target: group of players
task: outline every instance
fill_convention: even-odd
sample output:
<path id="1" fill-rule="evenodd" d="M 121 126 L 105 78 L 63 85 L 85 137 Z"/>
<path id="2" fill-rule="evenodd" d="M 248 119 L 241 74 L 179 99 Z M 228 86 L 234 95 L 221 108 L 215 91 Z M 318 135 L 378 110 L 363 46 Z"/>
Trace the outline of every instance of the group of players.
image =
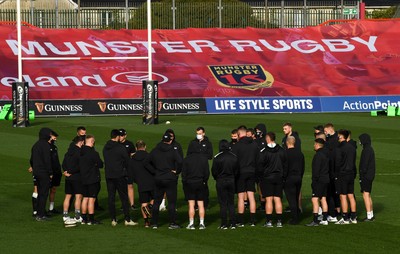
<path id="1" fill-rule="evenodd" d="M 299 134 L 292 130 L 292 123 L 284 123 L 283 128 L 284 135 L 281 145 L 276 142 L 276 133 L 267 131 L 265 124 L 260 123 L 254 129 L 241 126 L 231 131 L 231 141 L 223 139 L 219 141 L 219 152 L 214 156 L 212 144 L 207 137 L 203 127 L 196 128 L 196 138 L 189 142 L 186 157 L 176 138 L 173 129 L 167 129 L 161 140 L 150 153 L 146 151 L 146 143 L 141 139 L 134 144 L 127 140 L 127 132 L 123 129 L 115 129 L 111 131 L 110 138 L 103 148 L 104 163 L 95 149 L 95 136 L 87 135 L 84 127 L 77 127 L 77 134 L 60 164 L 56 145 L 57 133 L 48 128 L 42 128 L 39 133 L 39 140 L 33 145 L 29 171 L 33 173 L 34 187 L 32 198 L 34 214 L 37 221 L 46 221 L 49 213 L 57 213 L 54 207 L 55 188 L 60 185 L 62 170 L 65 177 L 65 198 L 63 204 L 63 221 L 66 226 L 73 226 L 77 223 L 92 225 L 101 223 L 94 218 L 97 196 L 101 188 L 100 169 L 104 166 L 108 197 L 108 205 L 112 227 L 118 224 L 115 203 L 115 195 L 118 191 L 124 215 L 124 225 L 129 226 L 139 225 L 131 219 L 130 211 L 134 207 L 134 193 L 133 183 L 137 185 L 145 227 L 158 228 L 159 211 L 165 207 L 165 198 L 168 202 L 169 229 L 182 228 L 176 222 L 176 210 L 178 178 L 181 174 L 183 190 L 188 204 L 189 223 L 186 228 L 191 230 L 195 229 L 195 213 L 197 208 L 199 215 L 199 229 L 205 229 L 205 215 L 209 197 L 208 180 L 210 176 L 209 161 L 213 159 L 211 170 L 211 175 L 215 180 L 221 220 L 220 229 L 245 227 L 245 207 L 250 210 L 249 226 L 256 226 L 256 204 L 255 193 L 259 192 L 260 204 L 259 209 L 266 211 L 265 227 L 282 227 L 282 198 L 284 190 L 288 202 L 291 215 L 290 224 L 298 224 L 301 212 L 301 188 L 305 165 Z M 351 139 L 349 131 L 342 129 L 336 132 L 333 125 L 329 123 L 315 127 L 314 156 L 312 162 L 312 189 L 313 221 L 306 226 L 328 225 L 328 221 L 338 224 L 357 223 L 354 183 L 357 174 L 356 163 L 356 142 Z M 370 195 L 375 174 L 375 159 L 370 136 L 364 133 L 359 138 L 363 148 L 359 165 L 359 177 L 367 214 L 365 221 L 374 221 L 372 200 Z M 69 208 L 73 202 L 76 216 L 69 218 Z M 45 209 L 48 196 L 50 201 L 49 212 Z M 237 212 L 235 212 L 235 197 L 237 193 Z M 273 212 L 275 208 L 275 222 L 273 224 Z M 342 218 L 338 220 L 340 213 Z"/>

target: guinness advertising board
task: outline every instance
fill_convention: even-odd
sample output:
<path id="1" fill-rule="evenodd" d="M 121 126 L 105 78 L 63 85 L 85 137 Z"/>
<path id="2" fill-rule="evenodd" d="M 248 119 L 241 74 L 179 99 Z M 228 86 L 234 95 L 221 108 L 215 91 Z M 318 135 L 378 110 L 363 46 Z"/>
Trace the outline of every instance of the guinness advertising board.
<path id="1" fill-rule="evenodd" d="M 106 100 L 100 99 L 98 100 L 30 100 L 30 109 L 35 111 L 35 117 L 50 116 L 74 116 L 97 115 L 143 115 L 143 99 L 130 99 Z M 158 113 L 162 115 L 173 114 L 191 114 L 206 113 L 206 103 L 204 98 L 164 99 L 158 98 L 156 105 Z M 12 103 L 10 101 L 0 100 L 0 109 L 6 104 Z"/>

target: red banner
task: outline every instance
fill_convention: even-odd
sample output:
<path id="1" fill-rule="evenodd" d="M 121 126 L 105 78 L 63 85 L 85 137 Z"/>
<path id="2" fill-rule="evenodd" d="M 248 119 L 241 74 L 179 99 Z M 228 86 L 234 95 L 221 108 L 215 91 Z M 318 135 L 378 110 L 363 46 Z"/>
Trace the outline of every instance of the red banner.
<path id="1" fill-rule="evenodd" d="M 367 21 L 358 21 L 330 26 L 310 27 L 302 29 L 209 29 L 153 30 L 152 50 L 154 79 L 159 81 L 159 98 L 274 96 L 322 96 L 377 95 L 400 94 L 400 21 L 392 20 L 379 22 Z M 57 99 L 140 98 L 142 94 L 142 80 L 147 80 L 147 60 L 95 60 L 94 57 L 132 57 L 147 56 L 147 30 L 111 30 L 43 29 L 23 27 L 22 34 L 22 57 L 64 58 L 69 57 L 77 57 L 82 60 L 23 60 L 23 77 L 30 85 L 30 99 Z M 11 99 L 11 83 L 17 80 L 17 32 L 15 26 L 1 25 L 0 30 L 0 99 L 7 100 Z"/>

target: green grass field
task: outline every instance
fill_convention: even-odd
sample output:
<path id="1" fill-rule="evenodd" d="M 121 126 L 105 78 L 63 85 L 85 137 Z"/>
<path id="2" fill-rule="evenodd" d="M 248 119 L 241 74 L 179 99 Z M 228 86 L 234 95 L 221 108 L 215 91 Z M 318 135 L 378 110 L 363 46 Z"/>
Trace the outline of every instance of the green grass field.
<path id="1" fill-rule="evenodd" d="M 30 128 L 12 128 L 9 121 L 0 121 L 0 134 L 2 138 L 0 148 L 0 245 L 1 253 L 157 253 L 260 253 L 265 252 L 284 253 L 394 253 L 398 251 L 400 220 L 398 215 L 400 208 L 400 178 L 399 163 L 400 139 L 397 134 L 400 126 L 400 117 L 371 117 L 366 113 L 341 114 L 284 114 L 161 116 L 161 124 L 150 126 L 142 126 L 140 116 L 100 117 L 41 118 L 35 120 Z M 89 133 L 96 136 L 96 149 L 101 153 L 103 146 L 108 139 L 110 130 L 114 128 L 125 128 L 128 132 L 128 139 L 135 141 L 140 138 L 147 142 L 149 150 L 153 148 L 167 128 L 173 128 L 185 152 L 189 141 L 195 137 L 195 128 L 199 126 L 205 127 L 207 136 L 213 141 L 214 153 L 217 153 L 218 141 L 223 138 L 230 139 L 230 130 L 242 124 L 252 127 L 261 122 L 265 123 L 269 131 L 276 131 L 278 140 L 282 139 L 282 124 L 290 120 L 302 138 L 302 148 L 306 158 L 306 171 L 303 182 L 303 217 L 300 225 L 292 226 L 285 224 L 283 228 L 263 228 L 264 216 L 261 212 L 257 214 L 258 222 L 257 227 L 247 227 L 234 230 L 218 231 L 219 219 L 214 180 L 210 179 L 210 208 L 206 216 L 207 229 L 191 231 L 184 229 L 172 231 L 167 229 L 167 213 L 161 213 L 160 220 L 161 227 L 157 230 L 145 229 L 141 219 L 139 227 L 128 228 L 120 224 L 116 228 L 111 227 L 108 212 L 98 212 L 95 216 L 104 223 L 97 226 L 80 225 L 74 228 L 63 228 L 62 215 L 53 216 L 51 221 L 42 223 L 36 222 L 31 215 L 31 202 L 32 186 L 31 175 L 27 171 L 31 147 L 36 140 L 39 129 L 43 127 L 50 127 L 60 134 L 57 144 L 61 161 L 78 125 L 85 125 Z M 338 128 L 347 128 L 351 130 L 355 139 L 365 131 L 372 136 L 377 162 L 377 174 L 373 187 L 374 211 L 377 220 L 372 223 L 359 223 L 355 225 L 331 225 L 324 227 L 309 228 L 302 225 L 311 221 L 310 180 L 310 166 L 313 153 L 313 126 L 331 122 Z M 181 185 L 178 186 L 178 222 L 184 227 L 187 223 L 187 206 L 184 200 Z M 358 183 L 355 183 L 358 216 L 361 220 L 366 216 Z M 106 186 L 103 176 L 102 189 L 99 196 L 100 204 L 106 208 L 107 204 Z M 56 208 L 60 210 L 64 195 L 63 180 L 56 197 Z M 134 211 L 134 220 L 139 219 L 139 211 Z M 286 213 L 284 223 L 290 218 Z M 171 121 L 170 125 L 164 124 L 167 120 Z M 362 153 L 359 146 L 358 156 Z M 122 221 L 122 213 L 118 218 Z"/>

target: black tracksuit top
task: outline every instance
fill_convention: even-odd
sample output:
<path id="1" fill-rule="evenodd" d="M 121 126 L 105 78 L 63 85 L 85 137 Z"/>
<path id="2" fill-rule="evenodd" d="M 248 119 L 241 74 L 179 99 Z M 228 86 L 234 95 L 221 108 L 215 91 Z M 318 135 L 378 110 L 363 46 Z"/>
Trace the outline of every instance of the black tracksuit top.
<path id="1" fill-rule="evenodd" d="M 182 167 L 182 159 L 177 149 L 171 144 L 167 144 L 161 141 L 151 152 L 149 158 L 149 163 L 154 167 L 155 171 L 155 180 L 169 181 L 170 180 L 177 180 L 178 175 L 181 171 Z M 176 170 L 176 173 L 173 173 L 172 170 Z"/>
<path id="2" fill-rule="evenodd" d="M 206 155 L 208 160 L 211 160 L 213 156 L 213 149 L 212 144 L 209 140 L 207 136 L 204 136 L 203 140 L 201 141 L 195 139 L 190 142 L 187 151 L 187 155 L 189 155 L 193 153 L 202 153 Z"/>
<path id="3" fill-rule="evenodd" d="M 353 145 L 352 145 L 346 141 L 342 141 L 336 150 L 335 167 L 335 177 L 337 177 L 347 175 L 356 175 L 355 161 L 356 159 L 356 150 Z"/>
<path id="4" fill-rule="evenodd" d="M 258 146 L 256 141 L 255 141 L 250 137 L 243 137 L 233 146 L 232 151 L 237 157 L 239 165 L 239 174 L 250 173 L 256 174 L 255 173 L 258 159 L 259 151 Z"/>
<path id="5" fill-rule="evenodd" d="M 331 151 L 338 147 L 339 145 L 338 137 L 338 133 L 337 132 L 333 132 L 335 133 L 326 137 L 326 141 L 324 147 L 326 147 Z"/>
<path id="6" fill-rule="evenodd" d="M 375 155 L 374 150 L 371 145 L 371 139 L 369 135 L 367 134 L 361 134 L 359 138 L 362 146 L 363 148 L 360 159 L 359 164 L 359 171 L 360 175 L 359 176 L 361 180 L 365 179 L 370 181 L 374 180 L 376 168 L 375 159 Z"/>
<path id="7" fill-rule="evenodd" d="M 276 144 L 276 146 L 272 148 L 267 146 L 263 149 L 260 152 L 257 169 L 257 176 L 260 178 L 279 178 L 279 177 L 283 178 L 283 176 L 287 174 L 288 166 L 287 160 L 287 156 L 286 152 L 280 145 Z"/>
<path id="8" fill-rule="evenodd" d="M 127 168 L 129 164 L 129 157 L 127 152 L 125 148 L 121 143 L 111 140 L 109 140 L 105 145 L 103 149 L 103 153 L 105 168 L 105 177 L 111 179 L 115 179 L 127 176 Z"/>
<path id="9" fill-rule="evenodd" d="M 171 145 L 178 151 L 178 153 L 181 157 L 183 160 L 183 150 L 180 143 L 176 141 L 175 140 L 175 139 L 174 139 Z M 174 137 L 176 138 L 176 136 Z"/>
<path id="10" fill-rule="evenodd" d="M 327 152 L 323 148 L 319 148 L 316 152 L 313 158 L 312 163 L 312 182 L 328 183 L 330 182 L 329 175 L 329 158 Z"/>
<path id="11" fill-rule="evenodd" d="M 212 175 L 215 180 L 231 179 L 233 180 L 237 176 L 239 171 L 238 164 L 237 156 L 235 154 L 228 150 L 224 150 L 214 156 L 214 158 L 211 171 Z"/>
<path id="12" fill-rule="evenodd" d="M 66 177 L 66 180 L 80 181 L 81 177 L 79 163 L 81 148 L 75 145 L 74 146 L 70 146 L 67 152 L 64 156 L 63 162 L 62 164 L 63 170 L 68 172 L 72 176 Z"/>
<path id="13" fill-rule="evenodd" d="M 338 146 L 339 146 L 338 138 L 338 134 L 336 131 L 334 134 L 326 137 L 326 141 L 324 146 L 323 148 L 327 154 L 329 159 L 329 170 L 330 178 L 333 179 L 335 178 L 336 166 L 335 167 L 336 162 L 335 160 Z"/>
<path id="14" fill-rule="evenodd" d="M 266 141 L 264 137 L 260 137 L 262 138 L 258 138 L 254 140 L 257 144 L 259 150 L 260 150 L 264 148 L 265 148 L 266 144 Z"/>
<path id="15" fill-rule="evenodd" d="M 154 176 L 155 170 L 152 166 L 151 164 L 147 163 L 150 155 L 147 151 L 142 150 L 138 150 L 132 157 L 130 161 L 129 167 L 133 178 L 138 187 L 138 191 L 141 192 L 150 191 L 154 190 Z"/>
<path id="16" fill-rule="evenodd" d="M 51 159 L 50 145 L 48 141 L 50 137 L 51 130 L 47 128 L 42 128 L 39 133 L 39 140 L 32 146 L 31 153 L 30 164 L 33 171 L 33 175 L 47 175 L 49 176 L 53 174 Z"/>
<path id="17" fill-rule="evenodd" d="M 182 169 L 181 176 L 182 174 L 182 182 L 187 184 L 194 183 L 205 183 L 208 181 L 209 177 L 210 174 L 209 169 L 208 159 L 205 154 L 197 153 L 193 153 L 189 155 L 183 160 Z"/>
<path id="18" fill-rule="evenodd" d="M 96 151 L 94 147 L 84 146 L 81 149 L 81 153 L 79 163 L 79 165 L 81 172 L 82 183 L 85 185 L 96 183 L 101 181 L 101 177 L 99 168 L 103 168 L 103 162 L 100 157 L 99 153 Z"/>
<path id="19" fill-rule="evenodd" d="M 294 176 L 303 177 L 305 168 L 305 161 L 303 153 L 298 149 L 294 148 L 289 148 L 286 150 L 288 166 L 287 174 L 283 176 L 285 179 L 289 177 Z"/>
<path id="20" fill-rule="evenodd" d="M 125 148 L 129 156 L 133 153 L 137 152 L 136 151 L 135 145 L 130 141 L 129 140 L 125 140 L 122 144 L 122 141 L 121 143 Z"/>
<path id="21" fill-rule="evenodd" d="M 57 146 L 53 143 L 49 143 L 50 147 L 51 158 L 51 162 L 54 175 L 55 174 L 61 174 L 61 167 L 58 154 L 58 150 Z"/>
<path id="22" fill-rule="evenodd" d="M 298 132 L 294 131 L 293 130 L 291 136 L 295 137 L 295 143 L 294 148 L 300 150 L 301 152 L 301 140 L 299 136 Z M 285 135 L 282 139 L 282 147 L 285 149 L 287 149 L 286 143 L 287 137 L 287 135 Z"/>

